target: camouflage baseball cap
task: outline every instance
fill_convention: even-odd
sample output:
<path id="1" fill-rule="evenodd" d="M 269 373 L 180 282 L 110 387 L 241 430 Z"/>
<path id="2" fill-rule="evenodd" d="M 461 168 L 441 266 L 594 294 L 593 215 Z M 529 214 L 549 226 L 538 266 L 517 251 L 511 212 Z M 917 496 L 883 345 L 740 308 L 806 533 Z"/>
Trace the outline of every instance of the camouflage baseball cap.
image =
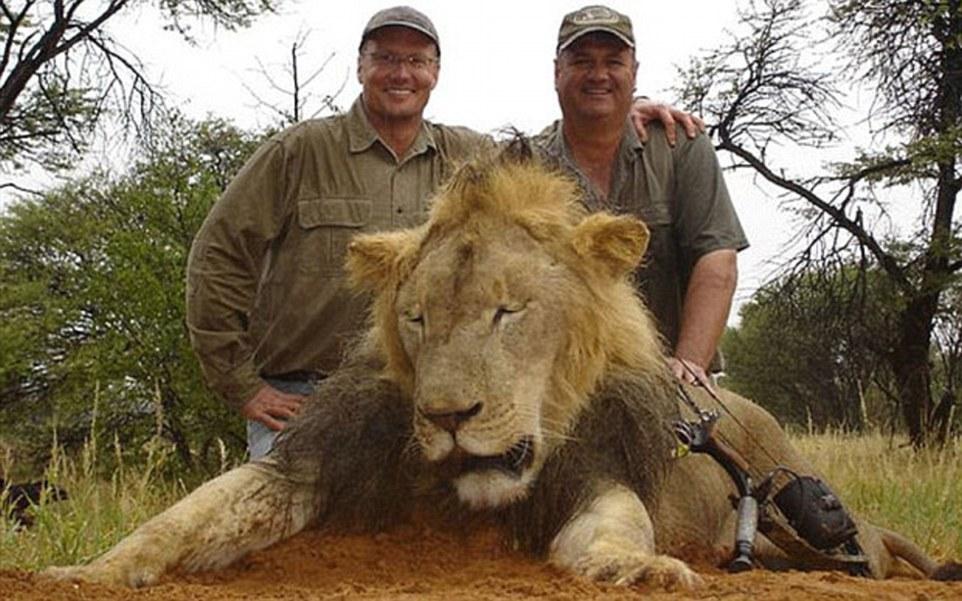
<path id="1" fill-rule="evenodd" d="M 594 5 L 584 7 L 565 16 L 560 27 L 558 38 L 557 53 L 561 52 L 575 41 L 584 35 L 594 32 L 603 32 L 613 35 L 630 47 L 635 47 L 632 25 L 630 18 L 605 6 Z"/>
<path id="2" fill-rule="evenodd" d="M 361 41 L 362 46 L 372 32 L 386 26 L 400 26 L 409 28 L 424 34 L 434 42 L 440 52 L 439 38 L 434 25 L 428 17 L 416 9 L 406 6 L 397 6 L 381 10 L 374 14 L 368 22 L 363 31 Z"/>

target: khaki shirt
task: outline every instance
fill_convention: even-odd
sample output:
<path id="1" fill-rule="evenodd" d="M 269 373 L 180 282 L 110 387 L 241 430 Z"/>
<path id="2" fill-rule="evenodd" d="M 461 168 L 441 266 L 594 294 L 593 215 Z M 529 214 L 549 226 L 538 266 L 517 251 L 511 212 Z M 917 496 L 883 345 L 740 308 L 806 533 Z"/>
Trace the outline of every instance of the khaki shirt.
<path id="1" fill-rule="evenodd" d="M 361 327 L 369 302 L 346 291 L 342 264 L 349 241 L 356 233 L 410 227 L 426 220 L 429 198 L 451 171 L 450 162 L 464 160 L 491 140 L 471 130 L 425 123 L 407 155 L 397 159 L 369 123 L 359 98 L 347 114 L 300 123 L 271 138 L 254 153 L 213 207 L 193 242 L 187 269 L 187 325 L 208 384 L 229 404 L 239 408 L 263 386 L 262 378 L 299 371 L 329 372 L 339 364 L 345 342 Z"/>
<path id="2" fill-rule="evenodd" d="M 563 136 L 561 121 L 557 121 L 535 138 L 536 145 L 548 162 L 573 174 L 581 185 L 588 209 L 632 214 L 642 219 L 650 229 L 651 236 L 647 253 L 635 275 L 637 284 L 655 318 L 669 348 L 674 349 L 679 335 L 682 305 L 691 269 L 700 257 L 714 250 L 727 249 L 742 250 L 749 245 L 732 204 L 713 148 L 708 138 L 703 134 L 690 141 L 679 127 L 675 148 L 669 145 L 660 124 L 652 122 L 647 144 L 641 142 L 630 122 L 626 123 L 613 170 L 609 195 L 605 199 L 577 165 Z"/>

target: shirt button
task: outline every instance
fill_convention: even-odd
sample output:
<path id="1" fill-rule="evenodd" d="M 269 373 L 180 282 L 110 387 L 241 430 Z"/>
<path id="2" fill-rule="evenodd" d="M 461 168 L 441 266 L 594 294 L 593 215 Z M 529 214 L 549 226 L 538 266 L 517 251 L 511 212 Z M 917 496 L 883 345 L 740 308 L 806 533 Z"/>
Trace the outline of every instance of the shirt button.
<path id="1" fill-rule="evenodd" d="M 399 207 L 396 210 L 397 214 L 403 214 L 403 208 Z"/>

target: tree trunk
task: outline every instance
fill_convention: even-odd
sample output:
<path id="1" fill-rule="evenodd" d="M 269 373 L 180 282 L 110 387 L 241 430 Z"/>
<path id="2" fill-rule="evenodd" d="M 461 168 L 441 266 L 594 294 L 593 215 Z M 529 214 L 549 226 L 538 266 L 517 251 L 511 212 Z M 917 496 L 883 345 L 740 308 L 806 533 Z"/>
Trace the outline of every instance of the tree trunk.
<path id="1" fill-rule="evenodd" d="M 929 362 L 929 356 L 932 328 L 938 297 L 936 293 L 912 299 L 898 315 L 898 328 L 899 332 L 896 346 L 890 356 L 890 364 L 896 380 L 897 391 L 903 416 L 913 447 L 918 448 L 925 446 L 928 440 L 928 417 L 931 412 L 932 403 L 931 390 L 931 366 Z"/>
<path id="2" fill-rule="evenodd" d="M 931 428 L 934 433 L 936 445 L 941 448 L 947 444 L 951 431 L 956 402 L 954 389 L 948 388 L 943 394 L 941 400 L 933 409 L 931 423 Z"/>
<path id="3" fill-rule="evenodd" d="M 956 174 L 957 159 L 950 151 L 936 161 L 938 173 L 932 231 L 926 251 L 918 295 L 911 299 L 899 316 L 899 339 L 893 354 L 893 366 L 903 413 L 913 446 L 918 449 L 928 443 L 937 434 L 932 426 L 934 420 L 929 357 L 933 324 L 942 291 L 948 286 L 954 269 L 949 262 L 954 249 L 952 226 L 955 206 L 960 187 Z M 935 110 L 935 134 L 943 141 L 957 126 L 962 108 L 962 50 L 958 43 L 962 30 L 961 3 L 957 0 L 951 0 L 945 9 L 944 18 L 934 18 L 932 33 L 944 50 L 940 57 L 938 89 Z"/>

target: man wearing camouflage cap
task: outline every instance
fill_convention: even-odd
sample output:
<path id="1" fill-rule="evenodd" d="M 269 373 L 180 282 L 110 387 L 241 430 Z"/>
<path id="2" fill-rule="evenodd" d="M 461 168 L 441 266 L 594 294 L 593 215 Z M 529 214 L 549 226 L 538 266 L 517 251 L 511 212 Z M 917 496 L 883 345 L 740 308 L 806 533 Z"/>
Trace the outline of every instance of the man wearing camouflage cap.
<path id="1" fill-rule="evenodd" d="M 713 148 L 704 133 L 692 139 L 680 136 L 673 147 L 654 131 L 643 143 L 628 120 L 638 63 L 635 57 L 635 40 L 630 18 L 604 6 L 588 6 L 564 16 L 559 32 L 555 64 L 555 85 L 564 118 L 540 134 L 538 141 L 548 159 L 573 173 L 581 183 L 588 209 L 630 213 L 645 221 L 651 232 L 649 250 L 635 278 L 673 355 L 669 365 L 676 376 L 686 381 L 705 380 L 705 371 L 717 360 L 716 349 L 729 313 L 737 279 L 737 253 L 748 245 L 729 197 Z"/>
<path id="2" fill-rule="evenodd" d="M 440 40 L 432 21 L 415 9 L 399 6 L 377 12 L 362 31 L 357 70 L 363 92 L 346 114 L 301 122 L 274 136 L 256 151 L 215 204 L 194 241 L 188 264 L 187 322 L 192 343 L 210 388 L 248 419 L 248 446 L 253 460 L 267 453 L 284 422 L 296 413 L 315 382 L 339 364 L 344 344 L 361 326 L 367 304 L 351 296 L 343 285 L 342 263 L 349 240 L 358 232 L 409 227 L 426 219 L 427 199 L 445 178 L 451 162 L 462 160 L 492 140 L 466 128 L 444 126 L 423 120 L 423 111 L 439 78 Z"/>

